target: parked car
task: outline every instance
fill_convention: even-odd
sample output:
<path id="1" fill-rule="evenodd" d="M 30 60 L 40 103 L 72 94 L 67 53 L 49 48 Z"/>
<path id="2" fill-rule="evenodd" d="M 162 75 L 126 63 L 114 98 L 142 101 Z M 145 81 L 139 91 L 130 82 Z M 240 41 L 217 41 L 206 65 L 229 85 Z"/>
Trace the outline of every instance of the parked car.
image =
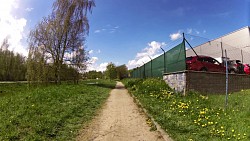
<path id="1" fill-rule="evenodd" d="M 250 75 L 250 65 L 248 64 L 244 64 L 244 70 L 245 74 L 246 74 Z"/>
<path id="2" fill-rule="evenodd" d="M 226 69 L 225 68 L 223 64 L 218 62 L 217 60 L 209 56 L 189 56 L 191 57 L 187 57 L 186 60 L 187 70 L 203 71 L 218 72 L 225 72 Z"/>
<path id="3" fill-rule="evenodd" d="M 236 74 L 234 73 L 244 74 L 244 66 L 241 62 L 240 60 L 228 60 L 228 69 L 229 73 L 231 73 Z"/>

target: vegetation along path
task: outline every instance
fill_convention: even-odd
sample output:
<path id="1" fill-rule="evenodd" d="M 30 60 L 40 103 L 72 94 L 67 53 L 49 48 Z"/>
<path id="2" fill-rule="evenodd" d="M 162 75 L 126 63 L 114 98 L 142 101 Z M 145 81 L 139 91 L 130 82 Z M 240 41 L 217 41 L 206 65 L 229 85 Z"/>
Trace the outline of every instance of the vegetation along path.
<path id="1" fill-rule="evenodd" d="M 164 140 L 159 132 L 155 131 L 150 131 L 150 127 L 146 122 L 146 116 L 138 109 L 137 105 L 133 102 L 133 98 L 129 95 L 127 90 L 126 90 L 121 82 L 118 82 L 115 89 L 112 90 L 108 99 L 102 110 L 98 116 L 94 119 L 92 123 L 81 132 L 77 139 L 77 140 L 81 140 L 108 141 L 162 141 Z"/>

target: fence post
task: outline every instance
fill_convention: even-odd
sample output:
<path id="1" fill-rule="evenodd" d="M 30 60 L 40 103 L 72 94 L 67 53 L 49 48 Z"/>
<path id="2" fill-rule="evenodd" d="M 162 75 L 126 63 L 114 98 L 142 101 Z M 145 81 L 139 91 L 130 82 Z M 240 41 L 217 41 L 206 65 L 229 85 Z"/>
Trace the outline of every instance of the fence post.
<path id="1" fill-rule="evenodd" d="M 225 53 L 226 65 L 226 92 L 225 105 L 225 110 L 227 108 L 228 104 L 228 63 L 227 56 L 227 52 L 225 49 Z"/>
<path id="2" fill-rule="evenodd" d="M 222 59 L 224 57 L 223 50 L 223 45 L 221 41 L 221 47 L 222 55 Z"/>
<path id="3" fill-rule="evenodd" d="M 165 58 L 165 50 L 161 47 L 160 46 L 161 49 L 164 53 L 164 73 L 166 73 L 166 69 Z"/>
<path id="4" fill-rule="evenodd" d="M 143 79 L 144 79 L 146 75 L 145 74 L 145 64 L 142 60 L 143 64 Z"/>
<path id="5" fill-rule="evenodd" d="M 241 50 L 242 62 L 243 65 L 243 52 L 241 48 Z"/>
<path id="6" fill-rule="evenodd" d="M 148 57 L 149 57 L 151 61 L 150 60 L 151 64 L 150 62 L 151 66 L 151 77 L 153 77 L 152 68 L 152 59 L 149 55 Z"/>

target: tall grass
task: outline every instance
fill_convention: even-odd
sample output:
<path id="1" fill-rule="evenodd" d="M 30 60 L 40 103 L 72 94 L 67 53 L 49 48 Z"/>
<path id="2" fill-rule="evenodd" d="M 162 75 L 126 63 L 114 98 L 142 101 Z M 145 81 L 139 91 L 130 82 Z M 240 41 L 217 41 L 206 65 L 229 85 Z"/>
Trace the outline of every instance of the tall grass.
<path id="1" fill-rule="evenodd" d="M 0 140 L 73 140 L 82 126 L 92 119 L 98 109 L 106 99 L 108 97 L 110 89 L 115 87 L 115 82 L 99 80 L 93 84 L 88 84 L 88 82 L 83 82 L 78 85 L 68 84 L 64 84 L 57 86 L 40 87 L 32 88 L 28 87 L 27 84 L 0 84 L 0 91 L 2 91 L 0 98 Z"/>
<path id="2" fill-rule="evenodd" d="M 195 140 L 196 141 L 204 140 L 208 141 L 235 140 L 243 140 L 248 141 L 250 138 L 250 90 L 246 90 L 236 93 L 229 94 L 229 104 L 227 108 L 225 108 L 225 95 L 203 95 L 194 92 L 190 93 L 186 96 L 183 96 L 172 91 L 163 80 L 157 79 L 145 79 L 147 80 L 136 79 L 124 80 L 125 85 L 129 90 L 143 105 L 148 111 L 162 127 L 162 128 L 166 130 L 174 140 L 179 141 Z"/>

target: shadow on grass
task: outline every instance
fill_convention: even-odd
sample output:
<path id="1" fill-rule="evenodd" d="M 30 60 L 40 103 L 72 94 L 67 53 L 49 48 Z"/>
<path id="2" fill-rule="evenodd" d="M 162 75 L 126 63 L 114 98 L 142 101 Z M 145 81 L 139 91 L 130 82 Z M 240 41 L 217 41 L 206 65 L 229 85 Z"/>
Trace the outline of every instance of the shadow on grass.
<path id="1" fill-rule="evenodd" d="M 116 84 L 108 83 L 100 83 L 96 82 L 94 83 L 87 83 L 85 84 L 99 87 L 112 89 L 116 88 L 115 85 Z"/>

